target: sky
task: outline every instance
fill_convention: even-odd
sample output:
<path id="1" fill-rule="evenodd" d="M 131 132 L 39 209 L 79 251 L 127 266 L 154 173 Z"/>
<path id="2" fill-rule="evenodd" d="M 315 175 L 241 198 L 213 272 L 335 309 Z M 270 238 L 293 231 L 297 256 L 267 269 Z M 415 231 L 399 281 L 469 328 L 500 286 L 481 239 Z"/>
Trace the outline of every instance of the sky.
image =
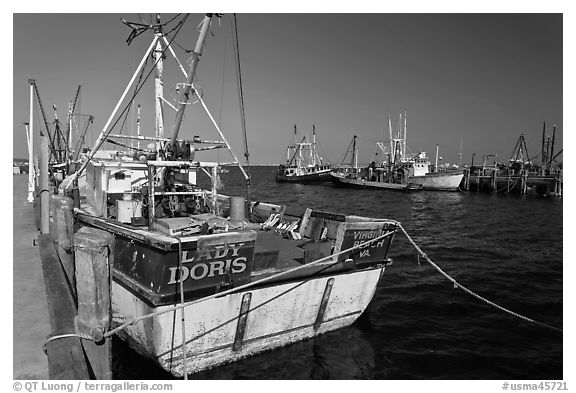
<path id="1" fill-rule="evenodd" d="M 320 156 L 334 164 L 340 163 L 353 135 L 358 135 L 360 162 L 369 162 L 377 151 L 375 142 L 387 137 L 387 115 L 391 116 L 393 129 L 397 129 L 399 113 L 407 112 L 407 144 L 412 152 L 426 151 L 433 160 L 437 143 L 444 162 L 457 163 L 461 144 L 463 164 L 469 164 L 474 152 L 478 163 L 483 155 L 496 154 L 500 163 L 508 160 L 520 135 L 524 133 L 531 158 L 540 154 L 543 122 L 547 123 L 547 135 L 552 135 L 552 125 L 557 124 L 555 152 L 563 148 L 563 17 L 561 13 L 498 14 L 274 13 L 238 13 L 237 18 L 250 163 L 275 165 L 283 162 L 296 125 L 300 138 L 315 125 Z M 59 119 L 65 120 L 68 104 L 81 84 L 80 112 L 96 117 L 90 128 L 91 140 L 100 132 L 152 38 L 152 32 L 144 33 L 127 46 L 130 29 L 121 22 L 121 17 L 131 21 L 150 21 L 150 14 L 30 14 L 14 13 L 13 18 L 13 157 L 27 157 L 24 124 L 29 118 L 29 78 L 36 80 L 49 122 L 54 120 L 52 105 L 56 105 Z M 235 153 L 243 161 L 243 151 L 233 58 L 230 13 L 213 23 L 198 68 L 197 83 L 201 88 L 204 99 L 229 140 Z M 187 106 L 185 123 L 179 136 L 185 138 L 219 139 L 199 104 Z M 175 49 L 183 61 L 190 57 L 180 48 L 193 48 L 197 38 L 196 27 L 204 16 L 193 13 L 175 39 Z M 142 105 L 142 134 L 153 135 L 153 86 L 148 82 L 135 102 Z M 176 83 L 184 81 L 169 57 L 165 62 L 165 97 L 174 103 Z M 135 134 L 135 114 L 129 113 L 123 134 Z M 172 110 L 165 106 L 166 130 L 171 129 L 175 116 Z M 217 158 L 224 162 L 230 158 L 221 151 Z M 163 22 L 177 14 L 161 14 Z"/>

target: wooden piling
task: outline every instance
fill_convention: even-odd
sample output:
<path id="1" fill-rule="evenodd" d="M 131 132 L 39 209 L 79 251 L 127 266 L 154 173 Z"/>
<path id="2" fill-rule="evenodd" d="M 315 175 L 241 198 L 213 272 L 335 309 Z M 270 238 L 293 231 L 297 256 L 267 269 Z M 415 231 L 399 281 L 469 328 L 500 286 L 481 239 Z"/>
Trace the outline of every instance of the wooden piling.
<path id="1" fill-rule="evenodd" d="M 522 189 L 521 193 L 524 194 L 528 193 L 527 192 L 527 188 L 528 176 L 527 171 L 526 171 L 520 175 L 521 179 Z"/>
<path id="2" fill-rule="evenodd" d="M 496 176 L 497 170 L 495 169 L 493 169 L 491 175 L 491 191 L 497 191 L 496 180 Z"/>
<path id="3" fill-rule="evenodd" d="M 109 330 L 111 319 L 111 300 L 110 296 L 111 284 L 110 267 L 113 262 L 115 240 L 112 234 L 95 228 L 84 227 L 74 234 L 73 240 L 76 268 L 75 272 L 78 303 L 78 312 L 76 323 L 79 332 L 92 338 L 93 340 L 83 340 L 85 350 L 95 375 L 99 379 L 109 379 L 111 375 L 111 338 L 103 339 L 104 333 Z"/>
<path id="4" fill-rule="evenodd" d="M 76 307 L 56 251 L 51 234 L 43 234 L 38 237 L 47 299 L 48 311 L 52 333 L 51 337 L 55 336 L 75 334 L 75 327 Z M 50 380 L 79 380 L 90 379 L 89 368 L 82 347 L 81 339 L 72 335 L 48 341 L 44 347 L 48 358 L 48 372 Z"/>
<path id="5" fill-rule="evenodd" d="M 50 199 L 51 214 L 52 218 L 50 225 L 50 232 L 53 236 L 56 249 L 71 288 L 75 294 L 75 268 L 74 257 L 72 249 L 72 239 L 74 231 L 74 220 L 73 213 L 74 201 L 70 198 L 58 195 L 53 195 Z"/>
<path id="6" fill-rule="evenodd" d="M 77 319 L 79 331 L 93 338 L 97 341 L 101 340 L 104 333 L 108 330 L 110 322 L 110 269 L 109 264 L 113 257 L 114 236 L 109 233 L 95 228 L 83 227 L 74 236 L 74 248 L 76 264 L 76 276 L 78 299 L 78 315 Z"/>
<path id="7" fill-rule="evenodd" d="M 49 233 L 49 208 L 49 183 L 48 162 L 49 158 L 48 141 L 48 137 L 41 134 L 40 139 L 40 192 L 39 190 L 40 198 L 40 229 L 42 234 Z"/>

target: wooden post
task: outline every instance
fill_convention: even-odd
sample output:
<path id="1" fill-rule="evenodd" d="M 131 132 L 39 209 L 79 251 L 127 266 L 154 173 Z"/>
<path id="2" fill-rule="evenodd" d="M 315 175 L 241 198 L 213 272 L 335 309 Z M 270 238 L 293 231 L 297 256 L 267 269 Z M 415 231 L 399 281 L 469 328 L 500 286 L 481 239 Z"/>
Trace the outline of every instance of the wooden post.
<path id="1" fill-rule="evenodd" d="M 495 169 L 493 169 L 492 174 L 491 183 L 491 187 L 492 191 L 497 191 L 496 180 L 496 174 L 497 170 Z"/>
<path id="2" fill-rule="evenodd" d="M 111 319 L 111 299 L 110 295 L 111 285 L 110 266 L 113 262 L 113 252 L 115 244 L 114 236 L 108 232 L 95 228 L 83 227 L 73 237 L 76 267 L 76 276 L 78 307 L 78 314 L 76 318 L 77 329 L 80 333 L 90 336 L 92 340 L 83 340 L 83 345 L 95 375 L 99 379 L 109 379 L 111 375 L 111 338 L 103 339 L 104 333 L 109 330 Z"/>
<path id="3" fill-rule="evenodd" d="M 49 193 L 48 170 L 49 151 L 48 148 L 48 138 L 45 136 L 40 136 L 40 153 L 41 157 L 40 162 L 40 192 L 39 190 L 40 198 L 40 229 L 42 234 L 49 233 L 49 224 L 50 218 L 49 203 L 50 191 Z"/>
<path id="4" fill-rule="evenodd" d="M 520 173 L 519 175 L 521 182 L 521 193 L 524 194 L 526 193 L 526 178 L 523 173 Z"/>
<path id="5" fill-rule="evenodd" d="M 74 221 L 73 212 L 74 202 L 71 198 L 58 195 L 53 195 L 50 200 L 52 215 L 52 219 L 50 223 L 50 232 L 53 236 L 57 252 L 67 277 L 71 289 L 75 294 L 75 273 L 74 256 L 72 252 L 72 239 L 74 231 Z"/>
<path id="6" fill-rule="evenodd" d="M 51 336 L 74 333 L 75 329 L 75 322 L 76 308 L 72 294 L 67 283 L 66 278 L 60 263 L 51 234 L 40 234 L 39 239 L 39 245 L 44 279 L 46 290 L 48 311 L 52 331 Z M 74 336 L 70 336 L 47 342 L 45 349 L 48 359 L 49 379 L 54 380 L 83 380 L 90 379 L 89 368 L 85 360 L 80 338 Z"/>

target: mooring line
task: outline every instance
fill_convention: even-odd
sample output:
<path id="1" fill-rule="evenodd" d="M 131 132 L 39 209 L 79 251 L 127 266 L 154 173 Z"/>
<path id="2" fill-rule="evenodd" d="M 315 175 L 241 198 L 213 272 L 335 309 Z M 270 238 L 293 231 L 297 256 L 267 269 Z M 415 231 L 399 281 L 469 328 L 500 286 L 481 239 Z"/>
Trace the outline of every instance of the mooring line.
<path id="1" fill-rule="evenodd" d="M 471 295 L 493 307 L 498 309 L 518 318 L 545 328 L 560 332 L 562 332 L 562 329 L 552 325 L 541 322 L 512 311 L 491 301 L 472 291 L 458 282 L 444 271 L 426 255 L 408 234 L 402 225 L 398 222 L 397 224 L 409 241 L 423 258 L 441 274 L 450 281 L 452 282 L 455 288 L 459 288 Z"/>
<path id="2" fill-rule="evenodd" d="M 80 333 L 69 333 L 67 334 L 62 334 L 58 335 L 50 336 L 46 339 L 43 345 L 43 351 L 46 355 L 47 353 L 47 346 L 49 342 L 54 341 L 59 339 L 75 337 L 82 339 L 93 340 L 91 341 L 95 340 L 90 336 Z"/>
<path id="3" fill-rule="evenodd" d="M 186 348 L 185 325 L 185 309 L 183 306 L 181 309 L 181 323 L 182 345 L 183 367 L 184 380 L 188 379 L 187 367 L 186 356 Z M 184 281 L 181 276 L 182 276 L 182 241 L 180 237 L 177 237 L 178 243 L 178 248 L 179 252 L 178 259 L 178 263 L 180 279 L 180 304 L 184 304 Z"/>

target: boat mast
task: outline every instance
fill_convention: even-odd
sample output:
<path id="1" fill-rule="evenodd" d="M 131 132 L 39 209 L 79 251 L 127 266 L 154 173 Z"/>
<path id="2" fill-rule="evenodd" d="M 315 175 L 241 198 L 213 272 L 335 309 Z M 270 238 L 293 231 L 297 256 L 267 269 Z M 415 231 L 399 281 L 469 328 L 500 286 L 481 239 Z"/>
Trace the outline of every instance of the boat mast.
<path id="1" fill-rule="evenodd" d="M 436 150 L 435 167 L 435 171 L 433 172 L 438 172 L 438 160 L 439 146 L 440 145 L 436 144 Z"/>
<path id="2" fill-rule="evenodd" d="M 541 156 L 541 175 L 543 176 L 545 172 L 546 163 L 547 157 L 546 159 L 545 146 L 545 139 L 546 123 L 544 122 L 542 134 Z"/>
<path id="3" fill-rule="evenodd" d="M 67 157 L 66 161 L 69 163 L 72 157 L 73 141 L 73 130 L 72 126 L 73 121 L 72 117 L 73 109 L 73 105 L 72 101 L 69 101 L 68 114 L 68 120 L 67 124 L 68 130 L 67 136 L 68 138 L 68 148 Z"/>
<path id="4" fill-rule="evenodd" d="M 68 143 L 68 154 L 70 158 L 74 155 L 72 153 L 74 148 L 73 137 L 73 123 L 74 121 L 73 116 L 76 111 L 76 108 L 80 93 L 81 85 L 79 85 L 77 89 L 74 101 L 69 101 L 69 115 L 68 113 L 69 118 L 67 123 L 68 131 L 67 129 Z M 78 129 L 77 132 L 78 134 Z"/>
<path id="5" fill-rule="evenodd" d="M 391 120 L 390 113 L 388 113 L 388 127 L 390 142 L 390 156 L 389 161 L 393 162 L 395 161 L 394 152 L 394 144 L 392 130 L 391 124 Z"/>
<path id="6" fill-rule="evenodd" d="M 550 157 L 553 157 L 554 155 L 555 134 L 556 132 L 556 126 L 554 123 L 553 128 L 553 132 L 551 146 L 550 153 Z M 552 164 L 552 160 L 551 159 L 548 163 L 547 170 L 550 170 L 550 168 Z"/>
<path id="7" fill-rule="evenodd" d="M 186 82 L 185 87 L 181 93 L 179 99 L 179 106 L 177 112 L 174 129 L 171 136 L 170 145 L 171 152 L 174 148 L 183 119 L 184 114 L 192 89 L 192 83 L 193 83 L 200 57 L 202 53 L 203 46 L 208 32 L 213 14 L 210 13 L 205 15 L 197 42 L 195 48 L 192 52 L 192 57 L 187 79 Z"/>
<path id="8" fill-rule="evenodd" d="M 249 178 L 248 173 L 244 169 L 242 165 L 234 153 L 230 145 L 226 139 L 214 117 L 207 106 L 202 97 L 195 88 L 194 84 L 192 84 L 192 88 L 191 90 L 196 96 L 199 102 L 209 118 L 228 150 L 233 159 L 235 164 L 237 165 L 247 182 Z M 184 77 L 188 79 L 188 75 L 175 53 L 166 37 L 162 36 L 164 43 L 165 41 L 166 46 L 176 61 Z M 178 111 L 177 107 L 170 105 L 173 110 Z M 215 14 L 216 16 L 220 17 L 220 14 Z M 163 102 L 168 103 L 168 100 Z M 170 140 L 168 138 L 168 143 Z"/>
<path id="9" fill-rule="evenodd" d="M 137 127 L 136 132 L 137 130 L 137 137 L 140 138 L 141 134 L 140 132 L 140 128 L 141 110 L 141 106 L 142 105 L 138 104 L 137 109 L 137 122 L 136 120 Z M 139 140 L 138 138 L 137 145 L 138 151 L 140 148 L 140 139 Z"/>
<path id="10" fill-rule="evenodd" d="M 33 89 L 32 91 L 34 92 L 37 99 L 40 110 L 41 115 L 46 129 L 46 133 L 49 139 L 50 147 L 51 153 L 50 151 L 50 155 L 49 162 L 53 156 L 55 159 L 59 160 L 58 156 L 56 155 L 57 151 L 54 144 L 54 139 L 50 132 L 50 126 L 47 120 L 43 105 L 41 100 L 38 87 L 34 79 L 29 79 L 29 83 L 32 85 Z M 40 131 L 40 135 L 43 135 L 42 131 Z M 31 103 L 32 105 L 32 100 Z"/>
<path id="11" fill-rule="evenodd" d="M 65 152 L 65 148 L 64 150 L 63 147 L 62 143 L 64 143 L 65 147 L 67 144 L 65 140 L 63 141 L 60 137 L 61 134 L 60 125 L 57 113 L 57 109 L 55 103 L 51 106 L 53 107 L 54 115 L 54 137 L 57 138 L 58 146 L 57 144 L 58 150 L 58 163 L 61 163 L 65 161 L 65 157 L 62 156 L 63 152 Z"/>
<path id="12" fill-rule="evenodd" d="M 352 164 L 355 170 L 356 168 L 357 170 L 357 157 L 356 144 L 356 140 L 357 136 L 355 135 L 353 136 L 352 153 Z"/>
<path id="13" fill-rule="evenodd" d="M 312 165 L 315 166 L 316 166 L 316 140 L 315 125 L 313 125 L 312 146 L 311 152 L 312 160 Z"/>
<path id="14" fill-rule="evenodd" d="M 163 74 L 163 52 L 162 41 L 159 39 L 163 36 L 162 27 L 160 23 L 160 16 L 158 13 L 156 16 L 157 27 L 155 31 L 156 42 L 156 46 L 153 52 L 153 56 L 155 63 L 155 130 L 156 138 L 164 138 L 163 106 L 163 80 L 162 82 Z M 160 142 L 157 142 L 157 151 L 160 151 Z"/>
<path id="15" fill-rule="evenodd" d="M 74 161 L 78 160 L 80 153 L 81 153 L 85 138 L 87 134 L 88 130 L 90 124 L 93 123 L 94 118 L 92 115 L 88 115 L 88 119 L 87 120 L 83 131 L 81 135 L 79 135 L 74 155 Z"/>
<path id="16" fill-rule="evenodd" d="M 406 118 L 407 116 L 407 112 L 404 112 L 403 121 L 403 130 L 404 128 L 403 137 L 403 145 L 402 158 L 405 158 L 406 156 L 406 142 L 407 136 L 406 138 L 407 132 L 407 122 Z"/>
<path id="17" fill-rule="evenodd" d="M 298 125 L 294 124 L 294 143 L 292 147 L 294 149 L 294 153 L 292 154 L 296 154 L 297 136 L 297 126 Z M 287 162 L 288 164 L 291 160 L 291 152 L 290 145 L 287 150 Z"/>

